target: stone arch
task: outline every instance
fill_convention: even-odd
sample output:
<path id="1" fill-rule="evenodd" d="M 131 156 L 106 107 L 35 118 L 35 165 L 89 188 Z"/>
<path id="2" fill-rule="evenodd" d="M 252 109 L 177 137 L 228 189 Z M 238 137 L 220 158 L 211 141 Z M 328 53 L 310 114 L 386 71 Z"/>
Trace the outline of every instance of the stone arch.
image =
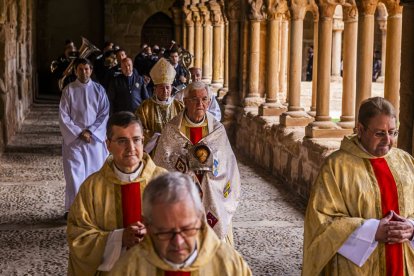
<path id="1" fill-rule="evenodd" d="M 161 12 L 166 15 L 170 15 L 170 9 L 172 5 L 172 0 L 155 0 L 142 3 L 140 3 L 130 8 L 127 14 L 123 14 L 117 13 L 117 16 L 127 16 L 126 24 L 119 25 L 123 30 L 118 33 L 112 31 L 110 38 L 118 39 L 120 44 L 128 51 L 126 52 L 133 54 L 139 52 L 142 41 L 141 35 L 144 24 L 150 17 L 156 13 Z"/>
<path id="2" fill-rule="evenodd" d="M 151 45 L 157 44 L 165 47 L 169 45 L 174 36 L 174 23 L 171 17 L 162 12 L 157 12 L 147 19 L 143 25 L 141 31 L 141 43 L 147 43 Z"/>

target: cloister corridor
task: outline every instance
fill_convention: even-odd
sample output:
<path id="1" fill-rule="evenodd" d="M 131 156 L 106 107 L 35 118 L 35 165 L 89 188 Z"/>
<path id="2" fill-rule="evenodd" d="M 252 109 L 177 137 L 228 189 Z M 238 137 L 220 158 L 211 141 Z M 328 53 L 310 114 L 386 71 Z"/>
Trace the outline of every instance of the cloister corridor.
<path id="1" fill-rule="evenodd" d="M 61 137 L 58 125 L 58 105 L 54 104 L 34 104 L 21 129 L 8 146 L 0 159 L 0 247 L 3 251 L 0 255 L 0 275 L 66 275 L 68 252 L 65 233 L 66 229 L 65 221 L 62 217 L 64 208 L 64 181 L 61 156 Z M 281 182 L 243 157 L 243 152 L 237 153 L 242 182 L 242 198 L 233 221 L 236 248 L 245 258 L 252 269 L 254 275 L 300 275 L 302 258 L 303 222 L 305 207 L 304 200 L 285 188 Z M 332 107 L 340 107 L 340 85 L 332 82 Z M 301 101 L 303 106 L 309 106 L 311 89 L 310 83 L 304 82 L 302 86 L 303 93 Z M 382 84 L 373 83 L 374 95 L 380 95 Z M 340 110 L 332 110 L 332 118 L 337 118 L 336 114 L 340 114 Z"/>

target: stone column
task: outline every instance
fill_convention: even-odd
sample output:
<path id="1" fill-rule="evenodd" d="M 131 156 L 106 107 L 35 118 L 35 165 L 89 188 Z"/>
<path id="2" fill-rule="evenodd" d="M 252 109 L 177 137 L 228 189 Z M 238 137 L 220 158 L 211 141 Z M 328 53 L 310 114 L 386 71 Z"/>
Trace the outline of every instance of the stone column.
<path id="1" fill-rule="evenodd" d="M 187 44 L 186 42 L 187 47 L 187 51 L 191 52 L 189 53 L 193 55 L 194 55 L 194 24 L 193 20 L 192 13 L 193 12 L 189 11 L 187 12 L 186 13 L 186 20 L 185 20 L 187 28 Z M 194 60 L 193 58 L 191 65 L 190 63 L 190 67 L 194 64 Z"/>
<path id="2" fill-rule="evenodd" d="M 182 44 L 183 46 L 187 51 L 188 47 L 188 42 L 187 29 L 187 25 L 185 21 L 185 15 L 182 17 L 184 18 L 183 22 L 184 22 L 181 27 L 182 27 Z"/>
<path id="3" fill-rule="evenodd" d="M 264 17 L 262 13 L 262 9 L 263 5 L 262 1 L 249 0 L 249 16 L 248 14 L 249 22 L 249 45 L 248 74 L 248 89 L 246 98 L 244 100 L 244 107 L 258 107 L 263 101 L 259 94 L 259 82 L 260 60 L 260 28 L 261 22 Z"/>
<path id="4" fill-rule="evenodd" d="M 218 90 L 218 98 L 221 99 L 225 96 L 228 91 L 229 87 L 229 41 L 228 37 L 229 33 L 229 21 L 225 20 L 223 36 L 223 42 L 222 40 L 224 47 L 223 69 L 224 67 L 223 74 L 223 87 Z"/>
<path id="5" fill-rule="evenodd" d="M 229 22 L 228 27 L 229 27 L 228 38 L 228 46 L 231 51 L 229 51 L 228 62 L 232 65 L 228 68 L 229 72 L 229 91 L 224 97 L 222 101 L 224 105 L 224 112 L 222 121 L 226 128 L 230 134 L 234 130 L 232 126 L 234 125 L 237 108 L 240 102 L 239 93 L 240 86 L 239 85 L 239 78 L 242 78 L 240 72 L 240 54 L 241 50 L 240 46 L 241 30 L 240 26 L 241 4 L 240 0 L 231 0 L 227 2 L 228 7 L 226 10 Z"/>
<path id="6" fill-rule="evenodd" d="M 239 84 L 241 104 L 244 102 L 244 99 L 248 93 L 248 74 L 249 51 L 249 21 L 245 17 L 241 22 L 241 27 L 240 60 L 240 69 L 239 74 L 240 72 Z"/>
<path id="7" fill-rule="evenodd" d="M 406 151 L 413 156 L 414 152 L 414 112 L 413 108 L 414 104 L 414 47 L 414 2 L 409 0 L 404 0 L 403 3 L 402 30 L 403 36 L 402 35 L 401 60 L 401 78 L 400 101 L 406 104 L 401 104 L 400 111 L 399 121 L 400 123 L 398 141 L 398 147 Z"/>
<path id="8" fill-rule="evenodd" d="M 283 113 L 280 118 L 280 124 L 283 126 L 305 126 L 314 119 L 302 110 L 304 110 L 300 105 L 301 83 L 302 59 L 303 26 L 303 21 L 306 10 L 306 4 L 304 1 L 301 6 L 290 7 L 291 11 L 290 30 L 290 39 L 289 62 L 288 91 L 288 111 Z"/>
<path id="9" fill-rule="evenodd" d="M 330 98 L 330 75 L 332 36 L 333 14 L 335 10 L 335 5 L 330 3 L 324 3 L 320 7 L 319 24 L 318 49 L 318 62 L 317 85 L 317 104 L 315 121 L 310 123 L 305 129 L 305 133 L 307 137 L 316 138 L 322 138 L 341 137 L 347 133 L 352 133 L 352 130 L 345 132 L 334 123 L 331 121 L 331 117 L 329 116 Z"/>
<path id="10" fill-rule="evenodd" d="M 259 91 L 258 92 L 259 86 L 259 73 L 260 51 L 260 21 L 254 20 L 249 20 L 250 27 L 249 31 L 250 39 L 249 55 L 250 57 L 249 61 L 248 84 L 248 92 L 246 100 L 247 101 L 249 97 L 251 99 L 260 98 Z"/>
<path id="11" fill-rule="evenodd" d="M 182 21 L 182 9 L 178 7 L 173 7 L 169 10 L 171 10 L 173 16 L 174 26 L 174 39 L 177 43 L 181 45 L 183 44 L 182 35 L 182 30 L 183 26 Z"/>
<path id="12" fill-rule="evenodd" d="M 267 53 L 266 88 L 266 102 L 259 107 L 259 116 L 278 116 L 286 111 L 286 107 L 281 104 L 278 97 L 279 81 L 278 75 L 279 61 L 279 27 L 281 20 L 281 16 L 278 16 L 278 13 L 283 15 L 284 11 L 280 9 L 280 5 L 279 1 L 270 1 L 268 3 L 268 20 L 267 24 L 268 28 L 267 33 L 267 39 L 268 43 L 267 48 Z"/>
<path id="13" fill-rule="evenodd" d="M 374 29 L 374 15 L 377 4 L 377 0 L 357 0 L 358 12 L 358 29 L 357 52 L 357 62 L 356 91 L 355 116 L 357 121 L 360 103 L 371 96 L 372 79 L 373 57 Z"/>
<path id="14" fill-rule="evenodd" d="M 342 114 L 338 123 L 341 128 L 352 129 L 355 127 L 355 119 L 354 115 L 355 105 L 356 77 L 356 67 L 357 45 L 357 38 L 358 24 L 356 12 L 356 7 L 344 7 L 343 13 L 344 17 L 344 43 L 345 47 L 344 46 L 343 66 L 343 82 L 342 105 Z"/>
<path id="15" fill-rule="evenodd" d="M 387 29 L 388 27 L 387 35 L 386 58 L 384 90 L 384 97 L 392 103 L 395 108 L 397 117 L 398 119 L 399 111 L 399 102 L 400 80 L 401 56 L 401 46 L 402 24 L 402 7 L 396 2 L 393 7 L 387 8 L 390 12 L 388 16 L 387 23 Z"/>
<path id="16" fill-rule="evenodd" d="M 212 83 L 213 87 L 217 89 L 221 87 L 222 87 L 222 83 L 221 74 L 220 76 L 221 69 L 220 68 L 222 59 L 221 52 L 221 30 L 223 22 L 223 19 L 220 11 L 212 11 L 213 34 L 213 68 Z"/>
<path id="17" fill-rule="evenodd" d="M 316 116 L 317 86 L 317 82 L 318 54 L 318 37 L 319 33 L 318 31 L 319 21 L 319 17 L 314 15 L 314 54 L 313 58 L 312 79 L 312 97 L 310 110 L 308 113 L 309 115 L 314 117 Z"/>
<path id="18" fill-rule="evenodd" d="M 202 58 L 203 58 L 202 54 L 203 36 L 203 32 L 201 18 L 200 13 L 198 9 L 193 11 L 193 20 L 195 27 L 195 39 L 194 60 L 194 66 L 200 68 L 201 68 L 202 64 Z"/>
<path id="19" fill-rule="evenodd" d="M 287 16 L 283 16 L 280 25 L 281 23 L 280 38 L 280 53 L 279 74 L 279 93 L 285 93 L 287 89 L 286 86 L 287 82 L 287 78 L 286 74 L 287 70 L 288 52 L 289 47 L 288 46 L 288 42 L 289 38 L 288 33 L 288 28 L 289 22 L 286 17 Z"/>
<path id="20" fill-rule="evenodd" d="M 376 82 L 384 82 L 385 71 L 386 57 L 386 47 L 387 27 L 387 17 L 386 16 L 377 18 L 378 25 L 381 32 L 381 70 L 380 75 L 377 79 Z"/>
<path id="21" fill-rule="evenodd" d="M 211 50 L 212 42 L 211 38 L 212 32 L 212 28 L 210 18 L 210 12 L 206 9 L 208 8 L 203 7 L 202 9 L 203 23 L 203 51 L 202 74 L 202 81 L 206 83 L 211 83 L 212 73 L 212 54 L 211 56 L 212 48 Z"/>
<path id="22" fill-rule="evenodd" d="M 342 19 L 342 9 L 336 7 L 335 12 L 333 19 L 333 27 L 332 32 L 333 30 L 332 51 L 332 64 L 331 81 L 341 81 L 342 79 L 341 75 L 340 74 L 341 60 L 342 38 L 342 32 L 344 28 L 344 23 Z"/>

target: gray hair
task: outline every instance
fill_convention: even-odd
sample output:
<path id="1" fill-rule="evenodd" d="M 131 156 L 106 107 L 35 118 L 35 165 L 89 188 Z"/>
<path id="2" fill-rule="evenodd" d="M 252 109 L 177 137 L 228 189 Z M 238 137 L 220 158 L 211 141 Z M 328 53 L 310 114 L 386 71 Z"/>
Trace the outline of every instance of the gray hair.
<path id="1" fill-rule="evenodd" d="M 370 119 L 380 114 L 383 114 L 391 117 L 392 118 L 396 118 L 396 115 L 395 110 L 392 104 L 387 100 L 381 97 L 373 97 L 365 100 L 361 103 L 358 114 L 358 122 L 362 124 L 365 127 L 367 127 L 369 123 Z"/>
<path id="2" fill-rule="evenodd" d="M 204 89 L 207 91 L 208 97 L 210 100 L 212 97 L 212 93 L 210 88 L 209 85 L 201 81 L 196 81 L 198 82 L 193 82 L 188 85 L 184 90 L 184 98 L 188 98 L 190 93 L 191 92 L 195 90 Z"/>
<path id="3" fill-rule="evenodd" d="M 163 203 L 172 204 L 184 200 L 186 200 L 189 195 L 194 205 L 194 208 L 201 217 L 204 213 L 204 208 L 202 204 L 199 192 L 193 180 L 190 176 L 177 172 L 170 172 L 162 175 L 152 180 L 145 189 L 143 195 L 143 215 L 147 223 L 152 221 L 152 206 L 157 203 Z"/>

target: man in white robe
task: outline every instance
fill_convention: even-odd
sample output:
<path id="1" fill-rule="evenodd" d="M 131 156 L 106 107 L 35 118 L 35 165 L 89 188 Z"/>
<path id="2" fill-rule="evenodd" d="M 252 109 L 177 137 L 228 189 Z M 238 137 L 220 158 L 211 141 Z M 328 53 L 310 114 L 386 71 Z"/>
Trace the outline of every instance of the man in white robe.
<path id="1" fill-rule="evenodd" d="M 75 67 L 77 80 L 67 85 L 63 90 L 59 110 L 59 122 L 61 133 L 63 137 L 62 152 L 64 173 L 66 182 L 65 197 L 65 218 L 82 182 L 91 174 L 95 172 L 101 168 L 108 154 L 105 144 L 106 128 L 109 112 L 109 102 L 106 95 L 105 89 L 100 84 L 95 82 L 90 79 L 92 73 L 93 67 L 89 61 L 85 59 L 77 59 Z"/>

